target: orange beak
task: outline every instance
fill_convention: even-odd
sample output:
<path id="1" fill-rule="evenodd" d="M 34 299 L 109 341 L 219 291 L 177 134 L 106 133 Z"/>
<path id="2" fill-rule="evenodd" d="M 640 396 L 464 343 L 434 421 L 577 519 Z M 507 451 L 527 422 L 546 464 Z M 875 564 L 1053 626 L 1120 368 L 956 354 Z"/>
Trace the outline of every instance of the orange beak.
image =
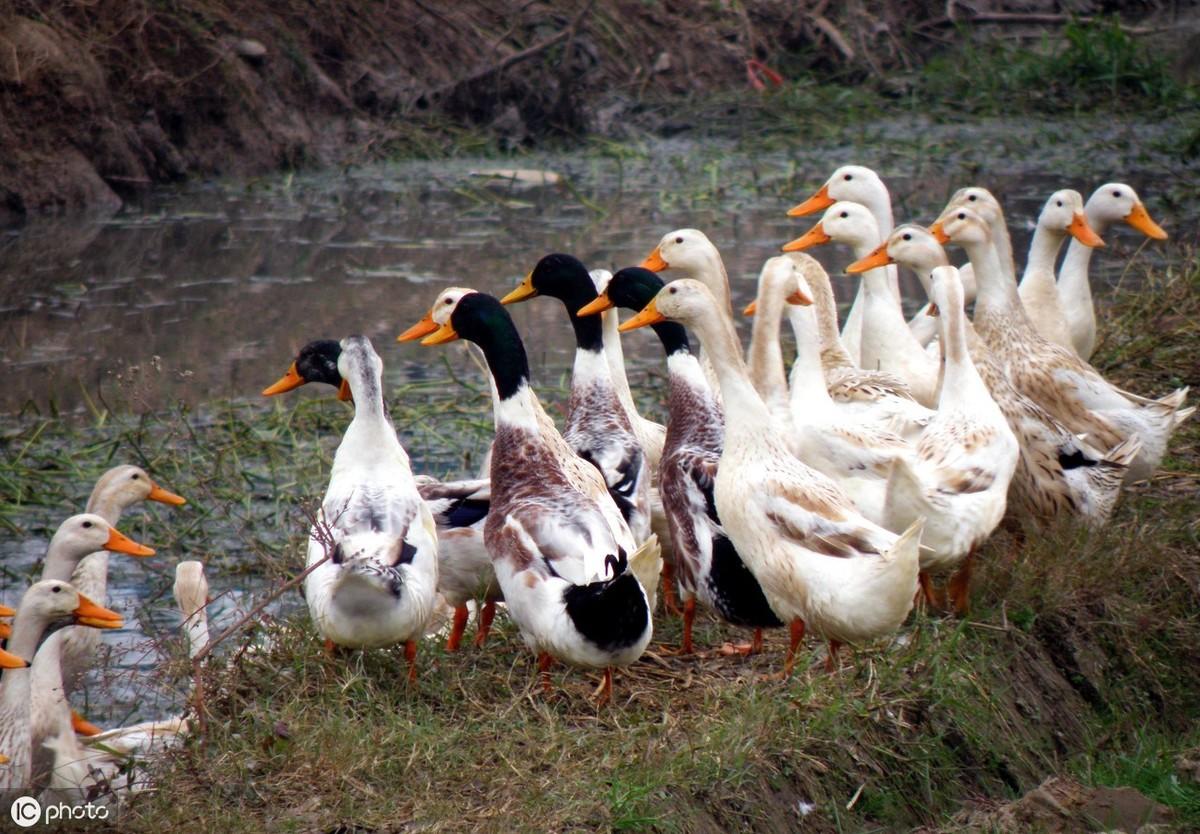
<path id="1" fill-rule="evenodd" d="M 413 325 L 397 337 L 397 342 L 403 342 L 416 340 L 424 337 L 436 331 L 439 327 L 434 321 L 431 313 L 428 314 L 417 323 Z"/>
<path id="2" fill-rule="evenodd" d="M 827 234 L 826 234 L 821 223 L 818 223 L 802 236 L 786 244 L 782 247 L 782 251 L 787 252 L 798 251 L 802 251 L 813 246 L 827 243 L 833 239 Z"/>
<path id="3" fill-rule="evenodd" d="M 72 613 L 76 624 L 98 628 L 111 629 L 123 627 L 123 618 L 117 613 L 98 605 L 80 593 L 78 606 Z"/>
<path id="4" fill-rule="evenodd" d="M 155 554 L 155 550 L 135 542 L 111 526 L 109 536 L 104 546 L 106 550 L 142 557 L 147 557 Z"/>
<path id="5" fill-rule="evenodd" d="M 152 484 L 151 490 L 147 498 L 154 501 L 174 506 L 180 506 L 186 504 L 186 499 L 163 488 L 156 484 Z"/>
<path id="6" fill-rule="evenodd" d="M 585 316 L 598 314 L 613 308 L 615 306 L 611 300 L 606 295 L 602 293 L 586 305 L 580 308 L 575 315 L 580 316 Z"/>
<path id="7" fill-rule="evenodd" d="M 343 379 L 340 384 L 338 389 L 337 400 L 345 402 L 352 401 L 353 398 L 349 384 L 347 380 Z"/>
<path id="8" fill-rule="evenodd" d="M 1152 239 L 1159 240 L 1167 239 L 1168 235 L 1149 215 L 1143 204 L 1138 202 L 1130 212 L 1123 218 L 1124 222 Z"/>
<path id="9" fill-rule="evenodd" d="M 792 217 L 808 215 L 824 209 L 832 205 L 836 202 L 829 194 L 828 189 L 828 184 L 821 186 L 819 190 L 808 199 L 788 211 L 787 215 Z"/>
<path id="10" fill-rule="evenodd" d="M 746 316 L 754 316 L 756 312 L 756 301 L 752 301 L 744 308 L 743 313 Z"/>
<path id="11" fill-rule="evenodd" d="M 538 292 L 533 285 L 532 276 L 532 271 L 525 278 L 519 286 L 508 293 L 501 300 L 501 304 L 505 305 L 525 300 L 538 295 Z M 429 344 L 429 342 L 423 342 L 423 344 Z"/>
<path id="12" fill-rule="evenodd" d="M 869 254 L 846 267 L 845 271 L 849 274 L 858 274 L 894 263 L 894 259 L 888 254 L 886 241 Z"/>
<path id="13" fill-rule="evenodd" d="M 1104 242 L 1089 225 L 1083 212 L 1076 212 L 1071 222 L 1067 228 L 1067 232 L 1082 244 L 1089 247 L 1099 247 L 1104 246 Z"/>
<path id="14" fill-rule="evenodd" d="M 10 638 L 12 634 L 12 629 L 10 625 L 6 623 L 0 622 L 0 640 L 2 640 Z"/>
<path id="15" fill-rule="evenodd" d="M 809 306 L 813 304 L 813 299 L 803 290 L 799 288 L 786 297 L 785 301 L 790 304 L 800 306 Z"/>
<path id="16" fill-rule="evenodd" d="M 428 346 L 446 343 L 456 340 L 460 337 L 450 324 L 448 323 L 440 326 L 437 331 L 421 340 L 421 344 Z"/>
<path id="17" fill-rule="evenodd" d="M 660 249 L 657 245 L 652 252 L 639 264 L 640 267 L 657 273 L 665 270 L 669 268 L 669 264 L 663 259 L 660 252 Z"/>
<path id="18" fill-rule="evenodd" d="M 8 757 L 3 755 L 4 754 L 0 754 L 0 765 L 3 765 L 8 763 L 9 762 L 9 758 Z"/>
<path id="19" fill-rule="evenodd" d="M 0 617 L 12 617 L 16 615 L 16 610 L 6 605 L 0 605 Z"/>
<path id="20" fill-rule="evenodd" d="M 946 233 L 941 222 L 939 220 L 927 229 L 935 238 L 939 243 L 944 245 L 950 242 L 950 238 Z"/>
<path id="21" fill-rule="evenodd" d="M 297 370 L 295 362 L 293 362 L 283 377 L 267 388 L 262 391 L 262 396 L 272 396 L 292 390 L 303 385 L 307 382 L 304 378 L 300 376 Z"/>
<path id="22" fill-rule="evenodd" d="M 95 725 L 85 719 L 72 709 L 71 714 L 71 721 L 72 727 L 76 734 L 88 737 L 99 735 L 103 732 L 102 728 Z"/>
<path id="23" fill-rule="evenodd" d="M 620 332 L 627 332 L 645 326 L 665 321 L 667 318 L 657 311 L 655 300 L 651 300 L 651 302 L 641 311 L 632 318 L 627 320 L 622 324 L 618 328 Z"/>
<path id="24" fill-rule="evenodd" d="M 0 669 L 9 669 L 28 668 L 31 664 L 18 656 L 0 648 Z"/>

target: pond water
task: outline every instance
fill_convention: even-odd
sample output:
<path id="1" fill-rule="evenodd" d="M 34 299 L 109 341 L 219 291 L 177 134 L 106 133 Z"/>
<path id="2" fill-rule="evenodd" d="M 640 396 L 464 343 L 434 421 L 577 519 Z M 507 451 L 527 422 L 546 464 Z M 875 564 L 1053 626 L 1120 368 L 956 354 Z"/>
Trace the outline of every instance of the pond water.
<path id="1" fill-rule="evenodd" d="M 395 344 L 395 336 L 425 313 L 441 288 L 460 284 L 503 295 L 548 251 L 571 251 L 591 267 L 617 268 L 639 262 L 666 231 L 685 226 L 703 229 L 722 250 L 738 306 L 750 300 L 761 263 L 817 220 L 785 217 L 786 209 L 813 192 L 836 166 L 850 161 L 877 167 L 892 190 L 897 221 L 930 222 L 955 188 L 974 183 L 992 187 L 1006 207 L 1017 253 L 1024 252 L 1041 202 L 1056 188 L 1073 187 L 1087 195 L 1100 183 L 1118 178 L 1133 185 L 1168 232 L 1195 228 L 1200 200 L 1182 163 L 1153 150 L 1154 127 L 1143 125 L 937 125 L 901 120 L 783 151 L 747 155 L 729 145 L 670 142 L 520 160 L 519 167 L 553 171 L 565 177 L 560 185 L 530 188 L 491 182 L 473 172 L 504 166 L 493 161 L 417 162 L 161 190 L 109 217 L 39 219 L 0 233 L 0 350 L 6 370 L 0 408 L 10 426 L 40 414 L 99 408 L 150 412 L 181 400 L 196 406 L 231 398 L 253 399 L 283 372 L 301 344 L 363 332 L 374 340 L 392 384 L 438 374 L 425 347 Z M 109 602 L 120 611 L 139 610 L 127 629 L 105 635 L 116 669 L 88 707 L 98 721 L 153 717 L 176 707 L 174 695 L 147 699 L 134 680 L 160 663 L 162 642 L 175 639 L 177 620 L 163 574 L 121 557 L 114 558 Z M 535 300 L 512 309 L 525 338 L 536 380 L 559 380 L 570 367 L 571 333 L 558 302 Z M 1144 239 L 1130 231 L 1112 230 L 1105 250 L 1093 260 L 1093 281 L 1101 290 L 1118 282 Z M 247 605 L 255 583 L 210 574 L 217 631 Z M 0 542 L 0 561 L 8 578 L 28 575 L 45 551 L 45 538 Z M 842 247 L 825 246 L 813 251 L 829 269 L 840 297 L 847 304 L 855 284 L 841 269 L 854 258 Z M 658 346 L 644 332 L 631 334 L 626 356 L 643 367 L 659 364 Z M 1160 264 L 1177 252 L 1175 243 L 1141 248 L 1137 257 Z M 923 303 L 915 279 L 906 275 L 903 290 L 910 310 Z M 22 588 L 6 579 L 0 598 L 13 604 Z M 30 512 L 60 518 L 59 507 Z"/>

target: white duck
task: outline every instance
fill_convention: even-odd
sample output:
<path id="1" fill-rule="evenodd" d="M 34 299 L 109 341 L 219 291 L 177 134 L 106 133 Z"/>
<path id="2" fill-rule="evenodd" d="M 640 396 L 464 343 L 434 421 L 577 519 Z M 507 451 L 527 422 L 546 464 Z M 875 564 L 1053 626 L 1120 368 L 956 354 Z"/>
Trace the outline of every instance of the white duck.
<path id="1" fill-rule="evenodd" d="M 1041 407 L 1013 387 L 1004 371 L 977 335 L 971 323 L 964 318 L 963 325 L 971 360 L 1018 441 L 1020 452 L 1007 500 L 1009 514 L 1047 526 L 1067 514 L 1096 527 L 1106 522 L 1119 494 L 1123 476 L 1139 445 L 1135 440 L 1105 455 L 1084 442 Z M 927 284 L 935 268 L 948 265 L 946 253 L 936 238 L 922 226 L 904 225 L 897 227 L 881 250 L 847 268 L 850 273 L 876 266 L 883 259 L 892 259 L 914 271 Z"/>
<path id="2" fill-rule="evenodd" d="M 438 590 L 454 611 L 453 624 L 445 647 L 452 652 L 458 650 L 469 616 L 468 600 L 483 599 L 484 603 L 479 612 L 475 644 L 478 648 L 485 643 L 498 603 L 502 598 L 483 540 L 483 528 L 489 504 L 490 485 L 486 478 L 444 482 L 423 474 L 414 477 L 418 491 L 434 518 L 438 540 Z M 351 400 L 349 385 L 337 369 L 342 347 L 336 340 L 315 340 L 303 346 L 283 377 L 263 391 L 263 396 L 274 396 L 312 382 L 328 384 L 338 389 L 340 400 Z M 437 328 L 431 320 L 414 326 L 415 338 L 432 332 Z"/>
<path id="3" fill-rule="evenodd" d="M 135 758 L 156 754 L 180 742 L 189 729 L 189 722 L 182 716 L 113 729 L 91 737 L 81 743 L 72 730 L 69 707 L 63 694 L 59 660 L 60 638 L 66 632 L 56 632 L 44 641 L 36 656 L 33 667 L 33 696 L 52 703 L 58 732 L 44 741 L 44 755 L 35 757 L 34 787 L 46 786 L 46 800 L 72 804 L 118 800 L 149 785 L 146 775 L 135 767 Z M 209 645 L 207 615 L 208 587 L 201 562 L 188 560 L 177 563 L 173 593 L 180 611 L 189 657 L 194 658 Z"/>
<path id="4" fill-rule="evenodd" d="M 530 649 L 538 653 L 545 687 L 550 688 L 546 674 L 554 657 L 576 665 L 606 669 L 599 697 L 605 702 L 612 696 L 612 667 L 630 665 L 640 657 L 653 634 L 646 586 L 655 587 L 662 566 L 654 536 L 639 548 L 598 469 L 577 456 L 545 413 L 529 384 L 529 368 L 524 347 L 509 314 L 497 299 L 485 294 L 453 288 L 440 294 L 432 309 L 432 319 L 441 326 L 422 344 L 440 344 L 462 337 L 481 347 L 492 375 L 496 433 L 491 464 L 492 500 L 484 535 L 509 612 Z"/>
<path id="5" fill-rule="evenodd" d="M 794 255 L 769 259 L 760 276 L 758 296 L 747 312 L 755 311 L 755 337 L 768 339 L 778 346 L 779 321 L 785 306 L 796 338 L 796 355 L 789 388 L 778 349 L 762 375 L 779 378 L 783 392 L 782 415 L 772 408 L 781 425 L 789 427 L 785 436 L 791 450 L 801 461 L 833 479 L 852 499 L 859 512 L 876 524 L 883 524 L 888 474 L 896 457 L 912 455 L 914 449 L 898 435 L 869 416 L 858 421 L 830 398 L 821 364 L 820 339 L 808 284 Z"/>
<path id="6" fill-rule="evenodd" d="M 898 628 L 911 609 L 917 586 L 920 523 L 898 537 L 860 516 L 846 494 L 833 481 L 797 460 L 791 453 L 770 412 L 750 380 L 732 326 L 707 288 L 698 282 L 685 279 L 668 284 L 644 310 L 621 326 L 623 331 L 670 318 L 690 326 L 707 347 L 723 390 L 726 416 L 725 444 L 714 486 L 715 506 L 726 532 L 760 584 L 774 613 L 791 626 L 792 639 L 784 674 L 790 673 L 806 625 L 830 642 L 830 664 L 842 642 L 859 643 L 880 637 Z"/>
<path id="7" fill-rule="evenodd" d="M 55 620 L 70 617 L 78 624 L 97 628 L 120 628 L 123 624 L 122 618 L 114 612 L 102 608 L 78 593 L 69 583 L 61 580 L 41 580 L 27 589 L 19 604 L 6 654 L 0 660 L 7 666 L 0 684 L 0 747 L 10 759 L 8 766 L 0 769 L 0 795 L 16 790 L 25 791 L 30 789 L 33 766 L 33 711 L 40 703 L 40 712 L 50 714 L 50 707 L 34 697 L 32 686 L 33 670 L 12 663 L 12 655 L 22 660 L 33 657 L 44 632 Z M 39 751 L 44 736 L 38 738 Z M 93 544 L 82 556 L 98 545 Z"/>
<path id="8" fill-rule="evenodd" d="M 949 587 L 956 611 L 962 615 L 967 609 L 972 560 L 976 547 L 989 536 L 1004 516 L 1009 486 L 1017 464 L 1019 449 L 1017 440 L 975 366 L 969 354 L 963 291 L 954 266 L 937 266 L 931 273 L 930 297 L 942 322 L 940 341 L 945 363 L 944 380 L 936 414 L 917 441 L 915 457 L 897 457 L 888 482 L 887 526 L 894 531 L 903 530 L 919 518 L 928 519 L 922 534 L 921 566 L 927 598 L 932 601 L 927 577 L 956 570 Z"/>
<path id="9" fill-rule="evenodd" d="M 933 407 L 936 402 L 939 383 L 939 362 L 927 354 L 906 323 L 898 301 L 888 287 L 886 267 L 869 270 L 863 276 L 864 296 L 861 341 L 859 363 L 861 367 L 892 373 L 908 384 L 915 399 L 924 406 Z M 883 239 L 875 219 L 863 205 L 849 202 L 839 202 L 829 207 L 821 221 L 801 237 L 785 245 L 783 251 L 800 251 L 816 245 L 836 241 L 851 245 L 857 260 L 865 257 L 880 245 Z"/>
<path id="10" fill-rule="evenodd" d="M 1057 255 L 1068 234 L 1082 244 L 1092 248 L 1104 245 L 1103 241 L 1088 224 L 1084 211 L 1083 199 L 1077 191 L 1065 189 L 1056 192 L 1048 199 L 1040 213 L 1030 248 L 1025 270 L 1019 285 L 1019 297 L 1027 315 L 1037 333 L 1050 342 L 1074 351 L 1063 306 L 1060 302 L 1054 269 Z"/>
<path id="11" fill-rule="evenodd" d="M 1060 302 L 1070 334 L 1071 346 L 1082 359 L 1089 359 L 1094 351 L 1096 342 L 1096 318 L 1088 275 L 1090 262 L 1094 248 L 1072 239 L 1059 271 L 1057 288 Z M 1102 235 L 1114 224 L 1123 222 L 1154 240 L 1166 240 L 1167 234 L 1150 216 L 1134 189 L 1123 183 L 1108 183 L 1099 187 L 1088 199 L 1084 209 L 1088 223 L 1098 235 Z"/>
<path id="12" fill-rule="evenodd" d="M 869 167 L 857 165 L 848 165 L 837 168 L 826 182 L 809 198 L 787 212 L 792 217 L 809 215 L 829 208 L 839 201 L 856 203 L 865 207 L 875 220 L 880 236 L 886 236 L 893 228 L 893 215 L 889 191 L 877 173 Z M 872 367 L 860 361 L 866 286 L 860 284 L 842 329 L 842 340 L 854 363 L 862 367 Z M 886 271 L 886 283 L 898 306 L 901 301 L 897 270 L 890 266 Z"/>
<path id="13" fill-rule="evenodd" d="M 932 416 L 933 412 L 915 401 L 907 384 L 894 375 L 879 371 L 862 369 L 853 364 L 840 339 L 837 328 L 836 305 L 829 276 L 816 260 L 802 253 L 790 253 L 802 272 L 813 299 L 812 307 L 820 336 L 821 362 L 829 394 L 840 409 L 856 422 L 872 422 L 891 429 L 906 438 L 919 433 Z"/>
<path id="14" fill-rule="evenodd" d="M 732 320 L 732 309 L 731 292 L 727 272 L 718 249 L 704 233 L 695 229 L 682 228 L 666 233 L 657 245 L 639 266 L 654 272 L 671 271 L 680 276 L 699 281 L 707 287 L 718 302 L 720 309 Z M 701 345 L 699 359 L 712 389 L 720 400 L 720 390 L 710 363 Z"/>
<path id="15" fill-rule="evenodd" d="M 159 486 L 142 468 L 131 465 L 122 465 L 110 469 L 97 480 L 84 511 L 99 516 L 112 526 L 117 525 L 124 511 L 135 504 L 148 500 L 179 507 L 187 502 L 184 498 Z M 100 634 L 96 629 L 70 627 L 63 639 L 62 651 L 64 687 L 68 697 L 79 688 L 85 671 L 94 664 L 100 641 Z M 81 560 L 70 578 L 71 584 L 84 595 L 102 605 L 106 604 L 109 550 L 97 550 Z M 75 713 L 71 713 L 76 730 L 89 734 L 94 728 Z"/>
<path id="16" fill-rule="evenodd" d="M 336 366 L 355 403 L 355 414 L 335 454 L 329 485 L 309 540 L 307 565 L 314 570 L 305 578 L 305 595 L 312 618 L 329 651 L 336 645 L 357 648 L 373 648 L 404 642 L 410 681 L 415 681 L 417 641 L 433 611 L 438 579 L 437 536 L 433 517 L 417 489 L 407 456 L 386 413 L 382 392 L 382 363 L 367 338 L 355 335 L 342 340 Z"/>
<path id="17" fill-rule="evenodd" d="M 666 441 L 660 469 L 660 491 L 679 561 L 678 579 L 684 601 L 681 652 L 693 651 L 693 627 L 697 599 L 732 624 L 754 628 L 754 640 L 747 646 L 738 648 L 750 654 L 762 650 L 762 629 L 783 626 L 770 607 L 759 585 L 723 531 L 713 503 L 713 482 L 721 452 L 724 427 L 723 411 L 696 358 L 690 351 L 685 329 L 672 321 L 652 325 L 667 354 L 669 414 Z M 652 271 L 632 266 L 616 273 L 597 299 L 578 312 L 584 316 L 615 305 L 640 312 L 664 285 Z"/>
<path id="18" fill-rule="evenodd" d="M 1161 399 L 1142 405 L 1134 404 L 1071 350 L 1049 342 L 1037 335 L 1022 306 L 1015 284 L 1004 276 L 986 225 L 969 209 L 949 208 L 931 230 L 942 241 L 955 241 L 965 248 L 974 266 L 980 289 L 975 308 L 975 328 L 1016 389 L 1036 402 L 1077 435 L 1085 435 L 1089 443 L 1111 449 L 1136 438 L 1142 445 L 1125 474 L 1127 480 L 1149 477 L 1161 459 L 1172 431 L 1195 410 L 1182 408 L 1188 389 L 1182 388 Z"/>

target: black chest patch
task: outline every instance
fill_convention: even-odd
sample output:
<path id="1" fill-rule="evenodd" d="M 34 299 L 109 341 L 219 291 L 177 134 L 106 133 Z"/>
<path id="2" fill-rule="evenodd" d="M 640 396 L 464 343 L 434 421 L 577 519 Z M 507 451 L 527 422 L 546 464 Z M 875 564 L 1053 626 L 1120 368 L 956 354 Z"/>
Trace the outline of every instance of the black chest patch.
<path id="1" fill-rule="evenodd" d="M 725 620 L 735 625 L 759 628 L 780 628 L 783 624 L 771 609 L 757 580 L 746 566 L 728 538 L 722 535 L 713 539 L 712 567 L 707 580 L 708 588 L 719 611 Z"/>
<path id="2" fill-rule="evenodd" d="M 470 527 L 486 517 L 490 506 L 489 500 L 467 498 L 456 502 L 450 509 L 441 516 L 446 526 L 453 528 L 461 528 Z"/>
<path id="3" fill-rule="evenodd" d="M 564 591 L 563 598 L 567 612 L 576 628 L 584 638 L 604 651 L 612 651 L 629 647 L 640 640 L 649 624 L 649 613 L 644 594 L 633 573 L 627 570 L 618 577 L 582 585 L 573 585 Z"/>

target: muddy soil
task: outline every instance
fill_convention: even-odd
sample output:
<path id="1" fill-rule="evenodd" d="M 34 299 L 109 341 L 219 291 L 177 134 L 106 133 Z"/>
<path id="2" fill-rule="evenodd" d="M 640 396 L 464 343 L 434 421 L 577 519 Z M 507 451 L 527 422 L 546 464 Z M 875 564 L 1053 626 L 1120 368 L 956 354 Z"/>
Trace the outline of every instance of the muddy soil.
<path id="1" fill-rule="evenodd" d="M 527 146 L 554 137 L 577 138 L 591 131 L 618 136 L 631 124 L 663 134 L 685 129 L 644 103 L 671 97 L 681 100 L 715 90 L 753 90 L 810 74 L 895 91 L 929 54 L 973 33 L 989 36 L 1060 28 L 1071 14 L 1120 10 L 1134 26 L 1153 14 L 1168 15 L 1154 31 L 1173 30 L 1181 4 L 1113 4 L 1004 0 L 971 4 L 971 11 L 935 0 L 832 4 L 825 0 L 748 0 L 738 3 L 646 3 L 641 0 L 577 0 L 569 4 L 512 1 L 435 4 L 417 0 L 382 2 L 180 0 L 169 4 L 14 1 L 0 6 L 0 224 L 39 210 L 118 205 L 128 195 L 160 183 L 216 175 L 246 176 L 276 169 L 355 163 L 397 155 L 440 155 L 465 130 L 501 149 Z"/>

